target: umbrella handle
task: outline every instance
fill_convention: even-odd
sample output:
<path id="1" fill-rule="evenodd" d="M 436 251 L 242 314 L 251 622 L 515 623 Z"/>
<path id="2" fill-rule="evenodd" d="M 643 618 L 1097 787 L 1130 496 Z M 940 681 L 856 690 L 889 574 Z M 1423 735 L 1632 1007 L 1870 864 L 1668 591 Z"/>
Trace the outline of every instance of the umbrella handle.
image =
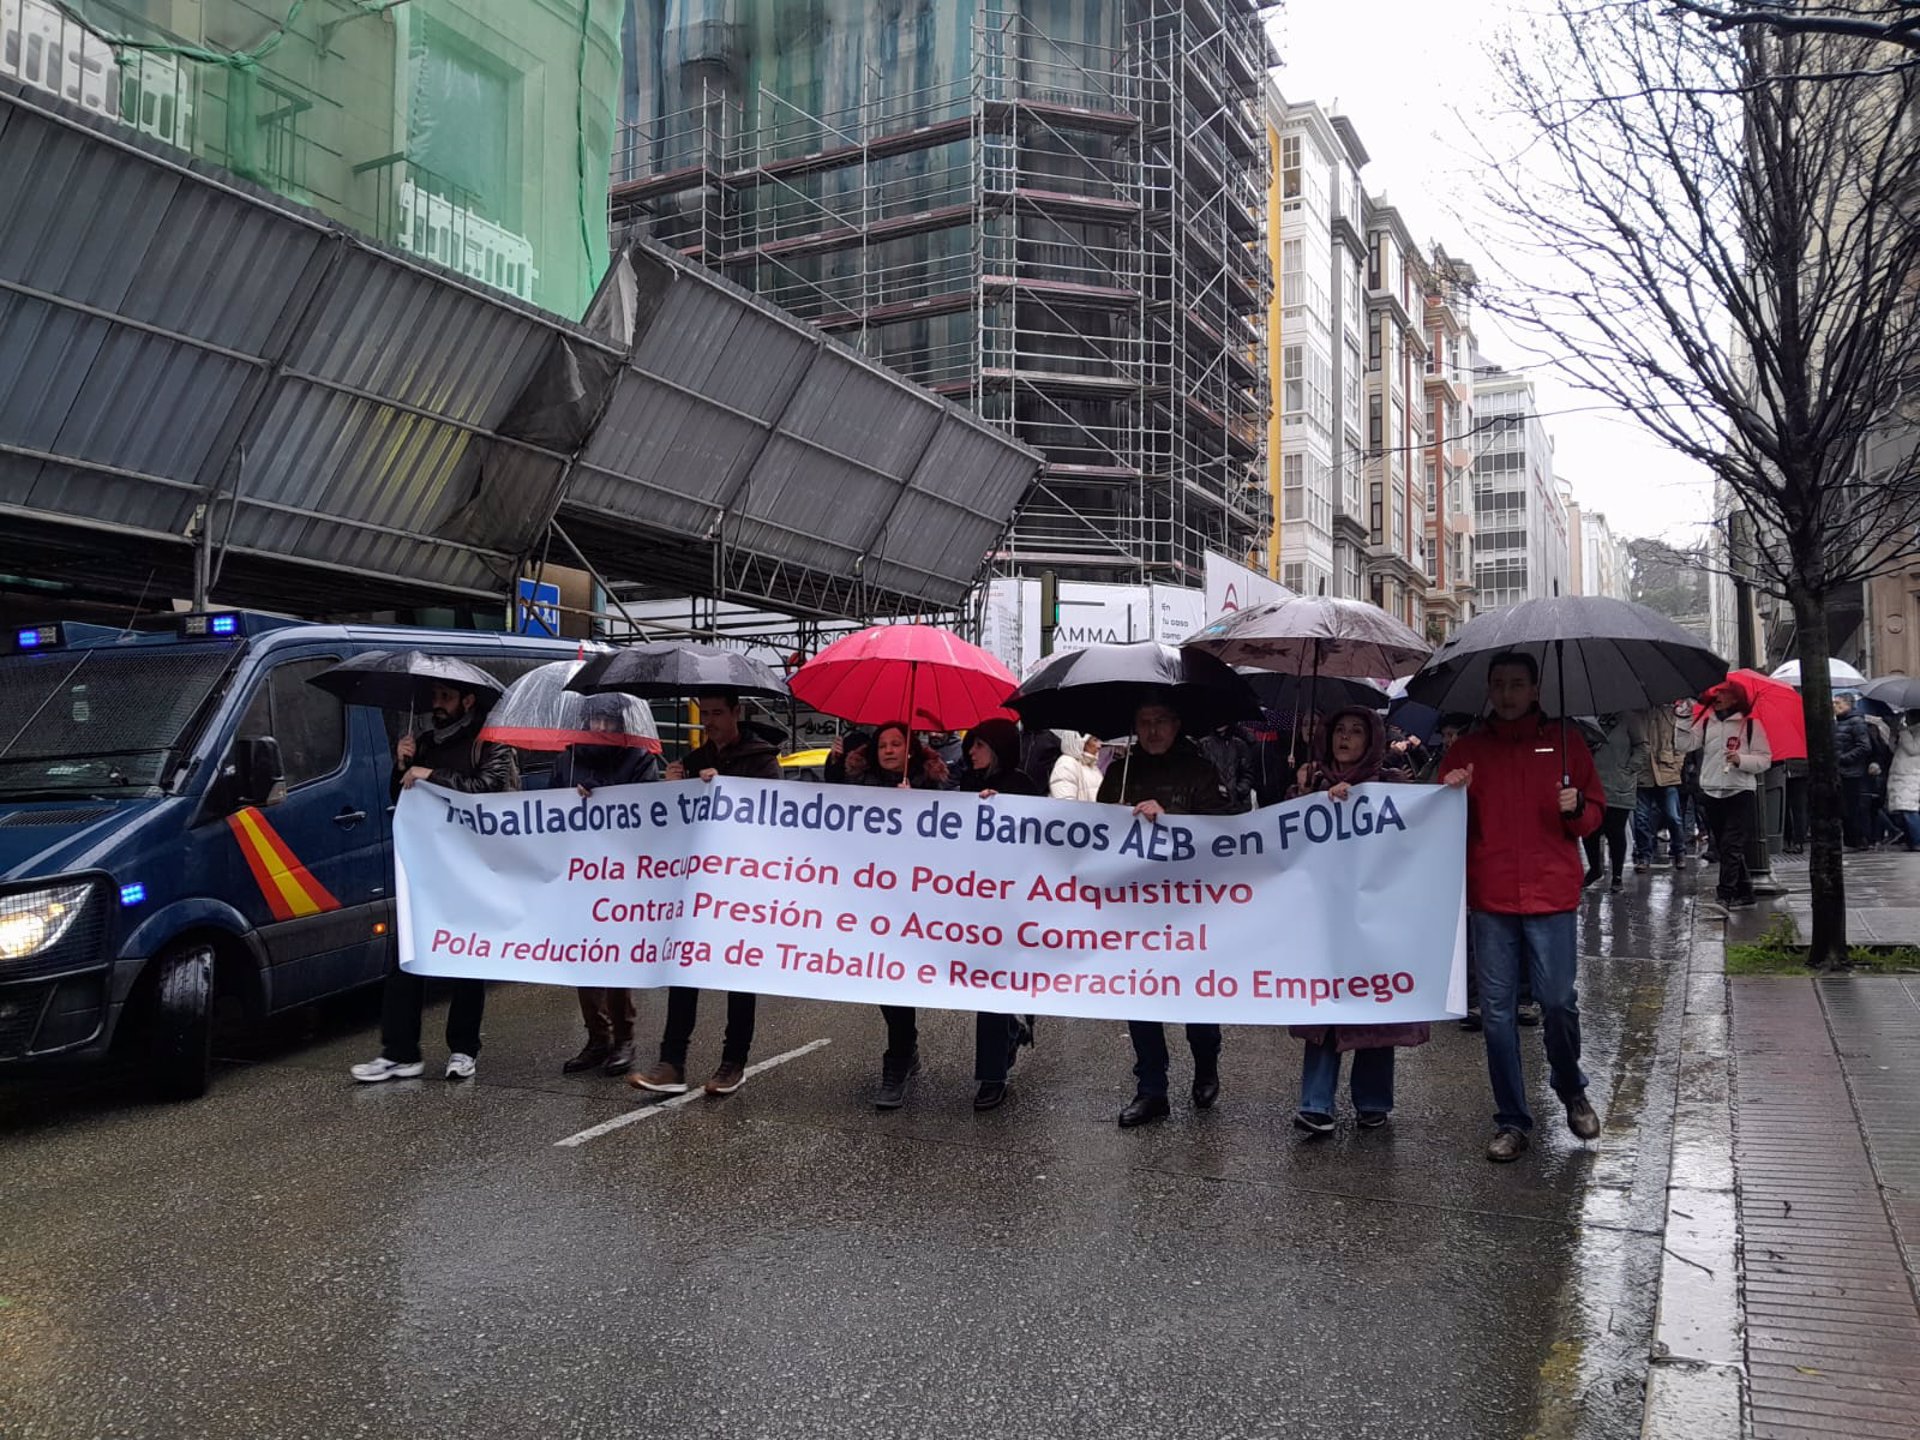
<path id="1" fill-rule="evenodd" d="M 1561 784 L 1563 789 L 1570 785 L 1570 771 L 1567 758 L 1564 653 L 1564 641 L 1555 640 L 1556 676 L 1559 694 L 1560 738 L 1560 756 L 1562 765 Z"/>

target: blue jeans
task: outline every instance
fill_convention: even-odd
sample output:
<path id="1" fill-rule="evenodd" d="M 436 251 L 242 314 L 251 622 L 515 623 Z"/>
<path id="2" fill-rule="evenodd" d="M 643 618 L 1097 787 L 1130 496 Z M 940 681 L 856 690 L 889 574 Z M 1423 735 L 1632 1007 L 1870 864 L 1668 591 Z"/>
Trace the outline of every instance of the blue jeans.
<path id="1" fill-rule="evenodd" d="M 1910 811 L 1890 812 L 1894 822 L 1900 827 L 1902 837 L 1908 849 L 1920 849 L 1920 812 Z"/>
<path id="2" fill-rule="evenodd" d="M 1542 1006 L 1544 1039 L 1553 1091 L 1565 1102 L 1584 1094 L 1588 1082 L 1579 1065 L 1580 1035 L 1576 988 L 1577 954 L 1577 911 L 1529 916 L 1473 911 L 1470 915 L 1491 1086 L 1496 1106 L 1496 1125 L 1527 1132 L 1533 1127 L 1528 1107 L 1515 1012 L 1521 973 L 1530 976 L 1533 999 Z"/>
<path id="3" fill-rule="evenodd" d="M 1393 1109 L 1394 1047 L 1373 1047 L 1353 1051 L 1350 1078 L 1350 1093 L 1355 1111 L 1387 1113 Z M 1300 1110 L 1332 1114 L 1339 1077 L 1341 1054 L 1333 1045 L 1308 1042 L 1305 1047 L 1302 1066 Z"/>
<path id="4" fill-rule="evenodd" d="M 1642 787 L 1638 788 L 1633 825 L 1633 856 L 1636 864 L 1649 862 L 1655 850 L 1659 825 L 1662 818 L 1666 821 L 1670 834 L 1670 857 L 1677 862 L 1685 856 L 1679 786 Z"/>

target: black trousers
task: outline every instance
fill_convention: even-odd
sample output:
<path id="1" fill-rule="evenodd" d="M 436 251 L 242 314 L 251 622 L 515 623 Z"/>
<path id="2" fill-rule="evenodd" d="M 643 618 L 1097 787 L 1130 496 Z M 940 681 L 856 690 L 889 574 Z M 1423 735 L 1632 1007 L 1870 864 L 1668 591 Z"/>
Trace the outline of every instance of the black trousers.
<path id="1" fill-rule="evenodd" d="M 397 1063 L 410 1064 L 422 1060 L 421 1039 L 425 989 L 425 978 L 400 969 L 396 962 L 387 973 L 383 996 L 382 1029 L 382 1056 Z M 484 982 L 476 979 L 451 980 L 451 1001 L 446 1023 L 445 1038 L 449 1052 L 478 1057 L 485 993 Z"/>
<path id="2" fill-rule="evenodd" d="M 1870 777 L 1841 775 L 1840 780 L 1842 796 L 1842 812 L 1844 843 L 1850 847 L 1859 847 L 1872 842 Z"/>
<path id="3" fill-rule="evenodd" d="M 887 1029 L 887 1048 L 882 1062 L 887 1065 L 904 1065 L 917 1055 L 917 1013 L 914 1007 L 884 1006 L 880 1007 Z"/>
<path id="4" fill-rule="evenodd" d="M 1804 773 L 1796 775 L 1790 768 L 1785 779 L 1785 805 L 1783 829 L 1783 841 L 1790 850 L 1802 848 L 1807 844 L 1809 835 L 1808 810 L 1809 779 Z"/>
<path id="5" fill-rule="evenodd" d="M 1747 847 L 1754 829 L 1755 795 L 1750 790 L 1723 796 L 1704 794 L 1701 802 L 1719 860 L 1718 897 L 1723 903 L 1752 899 L 1754 894 L 1747 863 Z"/>
<path id="6" fill-rule="evenodd" d="M 1164 1098 L 1168 1090 L 1169 1053 L 1163 1025 L 1159 1022 L 1129 1022 L 1129 1031 L 1136 1057 L 1134 1071 L 1139 1095 Z M 1221 1027 L 1216 1024 L 1199 1023 L 1186 1025 L 1187 1038 L 1192 1054 L 1196 1079 L 1217 1075 L 1222 1039 Z"/>
<path id="7" fill-rule="evenodd" d="M 1588 873 L 1601 871 L 1602 842 L 1603 838 L 1610 858 L 1611 877 L 1620 880 L 1628 849 L 1628 826 L 1634 812 L 1630 807 L 1617 807 L 1609 805 L 1605 810 L 1601 829 L 1583 838 Z"/>
<path id="8" fill-rule="evenodd" d="M 976 1014 L 975 1080 L 981 1083 L 1004 1083 L 1011 1067 L 1015 1047 L 1023 1025 L 1022 1016 L 982 1013 Z"/>
<path id="9" fill-rule="evenodd" d="M 684 1070 L 691 1040 L 697 1021 L 700 989 L 675 986 L 668 989 L 665 1027 L 659 1053 L 660 1061 Z M 722 1045 L 722 1061 L 746 1065 L 751 1050 L 756 1020 L 757 996 L 749 992 L 727 991 L 727 1020 Z"/>

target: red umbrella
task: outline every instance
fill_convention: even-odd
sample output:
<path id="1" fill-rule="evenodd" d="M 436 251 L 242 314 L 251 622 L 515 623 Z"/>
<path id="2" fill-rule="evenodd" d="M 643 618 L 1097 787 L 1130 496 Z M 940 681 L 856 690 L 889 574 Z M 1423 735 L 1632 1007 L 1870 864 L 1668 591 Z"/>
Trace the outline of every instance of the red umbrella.
<path id="1" fill-rule="evenodd" d="M 875 725 L 900 720 L 916 730 L 964 730 L 997 713 L 1018 685 L 1018 679 L 993 656 L 944 629 L 919 625 L 874 626 L 835 641 L 792 674 L 788 686 L 794 697 L 817 710 L 856 724 Z"/>
<path id="2" fill-rule="evenodd" d="M 1736 683 L 1747 697 L 1746 711 L 1759 723 L 1767 738 L 1774 762 L 1807 758 L 1805 720 L 1801 693 L 1789 686 L 1751 669 L 1729 671 L 1726 683 Z M 1696 720 L 1701 710 L 1698 706 L 1695 713 Z"/>

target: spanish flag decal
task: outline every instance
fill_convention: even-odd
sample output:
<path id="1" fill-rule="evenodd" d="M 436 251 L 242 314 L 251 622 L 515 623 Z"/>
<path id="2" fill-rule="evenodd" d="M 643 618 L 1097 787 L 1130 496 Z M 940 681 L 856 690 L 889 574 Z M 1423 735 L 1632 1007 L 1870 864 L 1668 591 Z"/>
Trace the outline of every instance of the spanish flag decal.
<path id="1" fill-rule="evenodd" d="M 228 823 L 275 920 L 290 920 L 339 909 L 340 904 L 299 861 L 259 810 L 247 807 L 228 817 Z"/>

